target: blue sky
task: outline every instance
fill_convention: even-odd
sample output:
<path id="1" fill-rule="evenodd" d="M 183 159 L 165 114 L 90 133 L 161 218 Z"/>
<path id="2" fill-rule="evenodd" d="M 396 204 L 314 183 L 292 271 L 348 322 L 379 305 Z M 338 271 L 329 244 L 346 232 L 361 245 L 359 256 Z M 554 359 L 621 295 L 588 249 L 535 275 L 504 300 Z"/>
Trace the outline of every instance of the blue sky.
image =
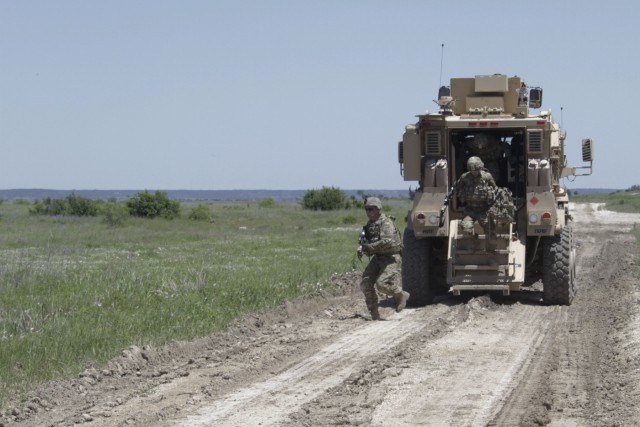
<path id="1" fill-rule="evenodd" d="M 113 1 L 60 0 L 56 1 L 0 0 L 0 188 L 105 189 L 305 189 L 335 186 L 345 189 L 402 189 L 411 186 L 400 177 L 396 151 L 405 125 L 416 121 L 414 115 L 437 110 L 434 102 L 440 82 L 441 43 L 445 43 L 442 79 L 497 73 L 522 76 L 530 85 L 544 88 L 543 109 L 551 110 L 568 135 L 568 164 L 581 166 L 580 143 L 585 136 L 596 140 L 594 174 L 565 184 L 570 188 L 627 188 L 640 182 L 636 172 L 640 157 L 640 146 L 633 128 L 640 97 L 637 84 L 640 5 L 637 1 L 488 1 L 480 2 L 327 0 Z"/>

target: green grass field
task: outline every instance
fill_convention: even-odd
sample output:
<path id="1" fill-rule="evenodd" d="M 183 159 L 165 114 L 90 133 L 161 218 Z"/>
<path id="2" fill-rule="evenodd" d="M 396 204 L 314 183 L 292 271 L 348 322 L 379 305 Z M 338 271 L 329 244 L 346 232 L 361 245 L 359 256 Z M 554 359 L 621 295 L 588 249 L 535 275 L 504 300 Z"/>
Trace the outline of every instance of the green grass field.
<path id="1" fill-rule="evenodd" d="M 188 205 L 183 205 L 182 217 L 174 220 L 129 218 L 121 227 L 110 227 L 99 217 L 53 217 L 29 215 L 29 204 L 4 202 L 0 207 L 0 408 L 10 398 L 48 380 L 75 376 L 88 365 L 100 366 L 131 345 L 161 345 L 172 340 L 187 340 L 222 330 L 244 313 L 266 310 L 304 294 L 331 290 L 330 275 L 364 267 L 355 258 L 359 229 L 367 221 L 364 212 L 358 209 L 327 212 L 305 211 L 297 204 L 280 204 L 236 203 L 208 205 L 213 222 L 187 220 Z M 404 217 L 410 205 L 409 200 L 392 200 L 386 213 L 397 216 L 399 228 L 404 229 Z"/>

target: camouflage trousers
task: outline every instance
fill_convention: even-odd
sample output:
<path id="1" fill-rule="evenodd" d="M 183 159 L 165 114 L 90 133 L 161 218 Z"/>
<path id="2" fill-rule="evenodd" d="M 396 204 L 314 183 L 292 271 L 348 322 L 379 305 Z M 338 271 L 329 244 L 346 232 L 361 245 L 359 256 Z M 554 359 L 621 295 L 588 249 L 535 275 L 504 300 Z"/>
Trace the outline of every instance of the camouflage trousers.
<path id="1" fill-rule="evenodd" d="M 471 207 L 466 207 L 464 210 L 464 217 L 460 224 L 463 230 L 463 231 L 470 232 L 473 228 L 475 220 L 481 225 L 485 232 L 490 232 L 489 222 L 488 215 L 488 207 L 475 208 Z"/>
<path id="2" fill-rule="evenodd" d="M 402 292 L 401 275 L 401 271 L 402 259 L 400 254 L 392 255 L 377 255 L 373 256 L 363 273 L 362 280 L 360 284 L 360 288 L 364 294 L 367 307 L 370 311 L 378 306 L 378 296 L 376 292 L 376 288 L 385 295 L 394 296 Z"/>

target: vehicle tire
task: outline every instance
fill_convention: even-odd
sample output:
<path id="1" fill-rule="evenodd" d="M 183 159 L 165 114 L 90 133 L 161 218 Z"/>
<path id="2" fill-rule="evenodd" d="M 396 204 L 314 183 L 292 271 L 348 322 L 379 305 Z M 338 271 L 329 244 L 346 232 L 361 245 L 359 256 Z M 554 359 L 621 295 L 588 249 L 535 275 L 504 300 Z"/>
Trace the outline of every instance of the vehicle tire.
<path id="1" fill-rule="evenodd" d="M 571 304 L 576 294 L 575 275 L 575 249 L 573 245 L 572 228 L 566 225 L 559 236 L 547 237 L 544 242 L 543 255 L 543 301 L 548 304 L 567 305 Z"/>
<path id="2" fill-rule="evenodd" d="M 448 254 L 448 238 L 444 237 L 437 238 L 430 238 L 429 269 L 429 286 L 432 290 L 434 296 L 447 295 L 449 292 L 449 286 L 447 283 L 447 272 L 448 262 L 447 258 Z"/>
<path id="3" fill-rule="evenodd" d="M 414 234 L 413 230 L 408 228 L 404 230 L 402 261 L 402 278 L 403 290 L 410 292 L 409 304 L 413 306 L 422 306 L 433 303 L 434 293 L 429 285 L 429 271 L 431 243 L 429 239 L 417 239 Z"/>

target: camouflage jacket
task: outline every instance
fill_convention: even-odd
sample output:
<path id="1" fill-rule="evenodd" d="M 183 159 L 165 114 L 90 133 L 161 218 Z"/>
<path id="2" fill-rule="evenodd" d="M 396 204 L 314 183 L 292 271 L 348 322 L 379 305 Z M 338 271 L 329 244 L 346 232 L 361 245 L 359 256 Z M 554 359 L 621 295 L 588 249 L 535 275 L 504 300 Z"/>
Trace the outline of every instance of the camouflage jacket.
<path id="1" fill-rule="evenodd" d="M 363 248 L 363 252 L 367 255 L 380 255 L 397 254 L 401 252 L 403 247 L 400 233 L 392 219 L 382 213 L 377 221 L 370 221 L 364 226 L 365 236 L 368 243 Z"/>
<path id="2" fill-rule="evenodd" d="M 489 208 L 494 201 L 496 185 L 494 180 L 491 174 L 485 170 L 481 170 L 479 175 L 475 176 L 470 172 L 464 173 L 459 179 L 456 186 L 456 193 L 461 201 L 471 208 Z"/>

